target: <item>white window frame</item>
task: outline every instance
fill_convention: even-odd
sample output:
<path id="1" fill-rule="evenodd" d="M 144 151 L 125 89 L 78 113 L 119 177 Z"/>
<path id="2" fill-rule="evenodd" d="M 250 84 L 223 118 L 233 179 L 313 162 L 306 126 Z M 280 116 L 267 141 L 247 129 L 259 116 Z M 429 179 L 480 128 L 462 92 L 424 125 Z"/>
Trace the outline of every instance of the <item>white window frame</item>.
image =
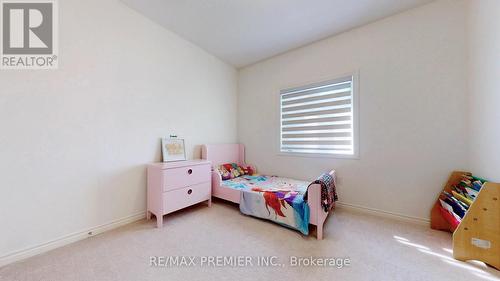
<path id="1" fill-rule="evenodd" d="M 277 99 L 279 111 L 278 114 L 278 139 L 277 150 L 279 156 L 305 157 L 310 158 L 323 158 L 346 159 L 359 159 L 359 144 L 360 140 L 359 135 L 359 74 L 357 70 L 353 72 L 347 73 L 340 75 L 336 75 L 335 78 L 318 79 L 314 81 L 305 82 L 295 86 L 281 87 L 278 91 Z M 333 83 L 344 79 L 349 76 L 352 77 L 352 124 L 353 146 L 353 154 L 337 154 L 315 153 L 304 153 L 284 151 L 281 150 L 282 140 L 282 109 L 281 96 L 283 91 L 290 91 L 295 89 L 311 87 L 323 84 Z"/>

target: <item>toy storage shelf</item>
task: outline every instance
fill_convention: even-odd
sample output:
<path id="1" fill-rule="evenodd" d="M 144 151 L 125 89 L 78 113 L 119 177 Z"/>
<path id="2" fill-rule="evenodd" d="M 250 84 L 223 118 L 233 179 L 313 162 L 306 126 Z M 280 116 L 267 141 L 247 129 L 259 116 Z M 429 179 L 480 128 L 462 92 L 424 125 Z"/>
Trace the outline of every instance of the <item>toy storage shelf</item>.
<path id="1" fill-rule="evenodd" d="M 469 260 L 478 260 L 490 265 L 500 270 L 500 183 L 486 182 L 481 188 L 476 198 L 470 206 L 467 212 L 456 229 L 453 233 L 453 257 L 458 260 L 464 261 Z M 431 211 L 431 228 L 438 230 L 452 231 L 451 225 L 443 218 L 439 210 L 439 200 L 437 200 Z M 455 171 L 454 170 L 443 190 L 451 193 L 451 187 L 460 183 L 463 174 L 472 175 L 469 172 Z"/>

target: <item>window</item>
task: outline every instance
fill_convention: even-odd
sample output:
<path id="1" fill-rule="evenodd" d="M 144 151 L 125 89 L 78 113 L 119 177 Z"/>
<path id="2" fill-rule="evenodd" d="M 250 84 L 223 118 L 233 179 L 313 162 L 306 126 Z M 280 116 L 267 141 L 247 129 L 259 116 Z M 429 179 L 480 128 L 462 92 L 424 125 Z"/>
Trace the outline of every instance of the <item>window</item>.
<path id="1" fill-rule="evenodd" d="M 356 157 L 357 153 L 356 143 L 357 139 L 356 127 L 355 86 L 355 76 L 349 76 L 338 79 L 297 88 L 280 91 L 280 152 L 289 154 L 322 155 Z"/>

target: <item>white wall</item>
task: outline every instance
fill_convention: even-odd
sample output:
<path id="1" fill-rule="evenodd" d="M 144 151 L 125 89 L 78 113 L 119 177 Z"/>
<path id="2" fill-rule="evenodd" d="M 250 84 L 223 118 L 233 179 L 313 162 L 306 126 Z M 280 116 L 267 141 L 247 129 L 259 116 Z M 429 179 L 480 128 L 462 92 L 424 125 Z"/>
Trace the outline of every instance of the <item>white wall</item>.
<path id="1" fill-rule="evenodd" d="M 469 84 L 470 136 L 470 147 L 471 171 L 480 176 L 500 183 L 500 75 L 500 27 L 499 23 L 500 15 L 500 0 L 488 0 L 474 1 L 470 0 L 468 4 L 469 54 Z"/>
<path id="2" fill-rule="evenodd" d="M 424 219 L 428 218 L 431 206 L 451 171 L 467 168 L 466 121 L 466 75 L 465 2 L 446 0 L 432 3 L 283 54 L 240 70 L 238 108 L 238 134 L 240 142 L 246 145 L 247 162 L 255 164 L 261 172 L 305 179 L 312 179 L 331 168 L 337 169 L 340 179 L 338 190 L 341 202 Z M 360 80 L 360 160 L 278 156 L 279 121 L 278 116 L 279 106 L 277 97 L 279 89 L 335 77 L 354 70 L 359 70 Z"/>
<path id="3" fill-rule="evenodd" d="M 0 190 L 0 256 L 47 242 L 60 237 L 145 211 L 146 163 L 160 160 L 160 137 L 175 133 L 186 138 L 188 158 L 199 157 L 196 146 L 203 143 L 236 142 L 236 70 L 125 6 L 117 0 L 65 0 L 59 1 L 60 45 L 59 69 L 52 71 L 0 71 Z"/>

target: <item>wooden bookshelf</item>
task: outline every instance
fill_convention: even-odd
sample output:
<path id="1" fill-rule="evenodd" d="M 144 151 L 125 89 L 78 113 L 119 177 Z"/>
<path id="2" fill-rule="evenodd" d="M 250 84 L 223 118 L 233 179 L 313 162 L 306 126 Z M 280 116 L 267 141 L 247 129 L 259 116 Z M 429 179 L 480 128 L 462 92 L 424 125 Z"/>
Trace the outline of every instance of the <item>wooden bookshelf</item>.
<path id="1" fill-rule="evenodd" d="M 458 260 L 464 261 L 469 260 L 478 260 L 490 265 L 500 270 L 500 183 L 486 182 L 481 189 L 457 228 L 453 233 L 453 257 Z M 431 211 L 431 228 L 439 230 L 451 231 L 451 225 L 442 217 L 438 208 L 439 200 L 437 200 Z M 463 174 L 472 175 L 468 172 L 458 171 L 454 171 L 443 189 L 451 193 L 451 186 L 458 184 L 461 179 Z"/>

